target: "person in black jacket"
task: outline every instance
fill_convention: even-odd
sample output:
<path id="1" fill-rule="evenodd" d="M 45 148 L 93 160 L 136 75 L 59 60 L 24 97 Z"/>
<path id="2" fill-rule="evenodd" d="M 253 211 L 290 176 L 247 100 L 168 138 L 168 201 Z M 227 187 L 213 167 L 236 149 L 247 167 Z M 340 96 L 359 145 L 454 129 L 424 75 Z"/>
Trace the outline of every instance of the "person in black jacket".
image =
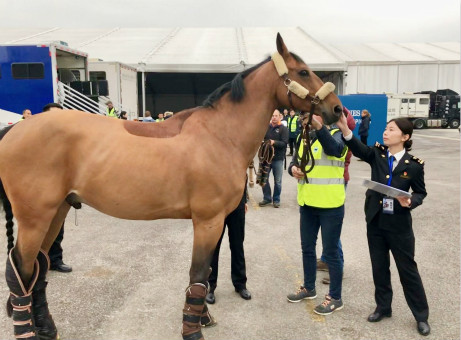
<path id="1" fill-rule="evenodd" d="M 370 123 L 371 123 L 371 115 L 368 110 L 364 109 L 361 114 L 362 120 L 359 127 L 359 132 L 358 132 L 362 143 L 366 145 L 367 145 L 367 141 Z"/>
<path id="2" fill-rule="evenodd" d="M 211 263 L 212 272 L 209 277 L 210 290 L 206 297 L 206 301 L 211 304 L 215 304 L 215 295 L 214 293 L 217 286 L 218 272 L 218 266 L 220 249 L 223 237 L 227 226 L 231 256 L 231 277 L 235 290 L 244 300 L 251 300 L 251 294 L 246 287 L 247 278 L 246 273 L 246 268 L 244 251 L 245 223 L 245 217 L 248 206 L 247 205 L 247 186 L 246 183 L 242 199 L 236 209 L 227 216 L 224 222 L 224 229 L 215 249 Z"/>
<path id="3" fill-rule="evenodd" d="M 384 145 L 376 143 L 374 147 L 367 147 L 355 137 L 347 126 L 346 119 L 343 115 L 337 125 L 341 130 L 347 145 L 355 156 L 371 165 L 371 180 L 405 191 L 412 189 L 411 198 L 402 197 L 391 198 L 370 189 L 366 191 L 365 211 L 367 225 L 367 233 L 375 290 L 376 309 L 368 318 L 368 322 L 378 322 L 384 317 L 391 317 L 392 313 L 391 305 L 393 292 L 391 287 L 390 260 L 389 251 L 391 251 L 397 267 L 404 292 L 405 298 L 417 322 L 417 329 L 421 335 L 429 335 L 430 327 L 428 323 L 429 309 L 423 284 L 414 258 L 415 250 L 415 240 L 412 225 L 411 210 L 422 204 L 423 200 L 427 195 L 424 178 L 424 162 L 408 153 L 411 149 L 412 141 L 410 140 L 413 130 L 413 125 L 408 119 L 400 118 L 389 121 L 383 134 Z"/>
<path id="4" fill-rule="evenodd" d="M 288 140 L 289 133 L 287 128 L 281 123 L 282 115 L 279 110 L 274 110 L 268 129 L 263 140 L 270 140 L 271 144 L 274 148 L 274 156 L 271 163 L 268 177 L 272 171 L 273 172 L 274 180 L 274 189 L 273 198 L 269 181 L 269 179 L 262 189 L 263 193 L 263 200 L 258 205 L 262 207 L 272 203 L 275 208 L 280 208 L 280 198 L 282 187 L 282 182 L 283 168 Z"/>

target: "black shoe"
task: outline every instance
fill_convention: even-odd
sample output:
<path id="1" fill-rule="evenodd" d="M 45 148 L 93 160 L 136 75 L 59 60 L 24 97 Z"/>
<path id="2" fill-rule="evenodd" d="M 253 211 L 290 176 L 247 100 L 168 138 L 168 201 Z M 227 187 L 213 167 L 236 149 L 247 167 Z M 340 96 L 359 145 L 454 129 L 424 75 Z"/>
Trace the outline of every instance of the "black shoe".
<path id="1" fill-rule="evenodd" d="M 392 316 L 392 312 L 384 313 L 377 311 L 375 311 L 375 312 L 369 315 L 367 320 L 370 322 L 377 322 L 381 321 L 384 317 L 390 317 Z"/>
<path id="2" fill-rule="evenodd" d="M 72 272 L 72 267 L 61 262 L 61 263 L 54 264 L 50 265 L 50 270 L 59 271 L 57 272 L 67 273 Z"/>
<path id="3" fill-rule="evenodd" d="M 246 300 L 250 300 L 251 298 L 251 294 L 246 288 L 238 289 L 236 287 L 235 291 L 239 293 L 242 298 Z"/>
<path id="4" fill-rule="evenodd" d="M 430 327 L 427 321 L 419 321 L 421 322 L 417 322 L 417 329 L 420 334 L 424 336 L 426 336 L 430 334 Z"/>
<path id="5" fill-rule="evenodd" d="M 215 302 L 215 297 L 214 292 L 209 292 L 206 296 L 206 302 L 209 304 L 214 304 Z"/>
<path id="6" fill-rule="evenodd" d="M 268 205 L 272 203 L 271 201 L 268 201 L 264 199 L 258 203 L 260 207 L 263 207 Z"/>

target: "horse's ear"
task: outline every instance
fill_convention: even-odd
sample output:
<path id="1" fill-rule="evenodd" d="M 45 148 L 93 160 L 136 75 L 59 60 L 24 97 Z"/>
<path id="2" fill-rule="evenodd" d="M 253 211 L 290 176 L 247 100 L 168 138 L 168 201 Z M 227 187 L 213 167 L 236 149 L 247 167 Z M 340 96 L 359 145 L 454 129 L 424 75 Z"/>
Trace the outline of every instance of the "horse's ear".
<path id="1" fill-rule="evenodd" d="M 281 55 L 285 57 L 289 55 L 288 49 L 287 48 L 280 34 L 281 33 L 277 33 L 276 46 L 277 44 L 277 50 L 279 53 Z"/>

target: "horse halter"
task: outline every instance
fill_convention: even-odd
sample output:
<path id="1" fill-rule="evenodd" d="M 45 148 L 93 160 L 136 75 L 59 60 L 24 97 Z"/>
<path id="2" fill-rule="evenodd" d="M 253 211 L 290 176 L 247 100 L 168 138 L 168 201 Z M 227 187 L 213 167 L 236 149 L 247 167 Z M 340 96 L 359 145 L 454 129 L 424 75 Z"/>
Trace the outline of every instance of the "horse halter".
<path id="1" fill-rule="evenodd" d="M 284 80 L 284 84 L 287 88 L 287 93 L 289 100 L 291 108 L 293 108 L 291 93 L 293 93 L 302 99 L 306 99 L 308 96 L 311 100 L 311 110 L 310 114 L 312 115 L 315 109 L 315 106 L 325 99 L 328 95 L 334 91 L 335 87 L 333 83 L 329 82 L 325 83 L 316 93 L 315 96 L 309 95 L 309 90 L 304 87 L 296 81 L 292 80 L 288 77 L 288 69 L 284 60 L 282 56 L 276 51 L 272 56 L 272 60 L 279 75 Z"/>
<path id="2" fill-rule="evenodd" d="M 302 99 L 310 98 L 311 102 L 310 113 L 307 124 L 304 128 L 302 134 L 302 139 L 304 146 L 302 155 L 300 161 L 300 166 L 301 170 L 304 174 L 304 178 L 307 184 L 308 182 L 307 174 L 313 169 L 315 162 L 311 147 L 308 130 L 308 126 L 311 125 L 312 119 L 316 106 L 322 101 L 331 93 L 335 90 L 335 85 L 330 82 L 324 83 L 320 89 L 316 92 L 315 96 L 310 95 L 308 89 L 307 89 L 297 82 L 292 80 L 288 76 L 288 69 L 284 60 L 280 53 L 276 52 L 272 56 L 272 60 L 279 75 L 284 80 L 284 84 L 287 88 L 287 94 L 291 108 L 293 108 L 291 93 L 293 93 Z M 306 168 L 309 162 L 312 158 L 312 162 L 310 167 L 307 171 Z"/>

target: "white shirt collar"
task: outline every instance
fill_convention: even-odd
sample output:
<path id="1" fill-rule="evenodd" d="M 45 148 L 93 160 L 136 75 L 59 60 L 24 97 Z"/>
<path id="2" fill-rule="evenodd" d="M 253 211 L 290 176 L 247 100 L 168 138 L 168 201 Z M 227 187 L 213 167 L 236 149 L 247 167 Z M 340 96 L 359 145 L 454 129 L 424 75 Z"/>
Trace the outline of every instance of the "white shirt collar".
<path id="1" fill-rule="evenodd" d="M 394 155 L 393 155 L 395 158 L 394 164 L 400 163 L 399 162 L 404 155 L 406 151 L 405 147 L 402 151 L 398 152 Z M 393 154 L 389 153 L 389 156 Z"/>

